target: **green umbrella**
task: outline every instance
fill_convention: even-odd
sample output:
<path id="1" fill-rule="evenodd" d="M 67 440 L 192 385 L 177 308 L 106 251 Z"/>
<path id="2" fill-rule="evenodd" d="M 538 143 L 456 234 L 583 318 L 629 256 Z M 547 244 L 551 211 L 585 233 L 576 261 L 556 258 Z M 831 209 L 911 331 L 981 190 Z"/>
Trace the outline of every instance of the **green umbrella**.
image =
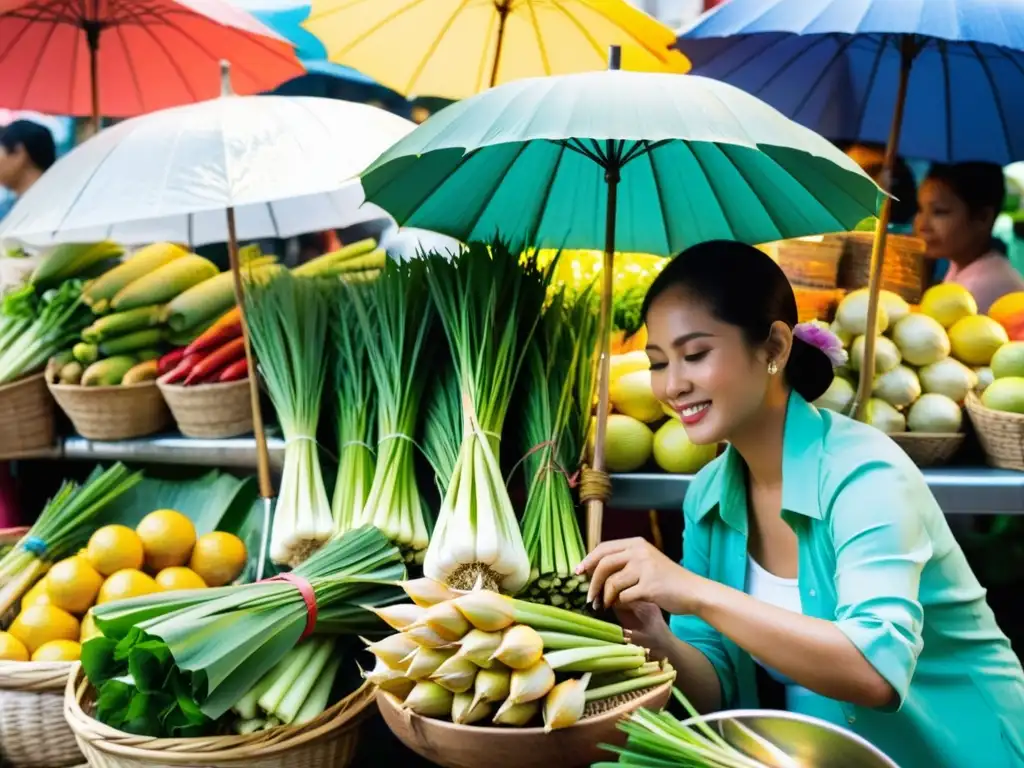
<path id="1" fill-rule="evenodd" d="M 853 161 L 824 138 L 791 121 L 760 100 L 732 86 L 702 77 L 618 71 L 614 49 L 612 70 L 515 81 L 454 104 L 437 113 L 383 154 L 361 176 L 367 199 L 388 211 L 400 224 L 439 232 L 466 241 L 500 237 L 516 246 L 605 250 L 598 413 L 592 481 L 581 493 L 589 505 L 588 539 L 592 547 L 599 539 L 603 502 L 610 489 L 604 470 L 604 436 L 608 410 L 609 327 L 614 251 L 630 251 L 668 256 L 704 240 L 731 239 L 754 244 L 807 235 L 850 230 L 864 218 L 875 215 L 883 194 Z"/>

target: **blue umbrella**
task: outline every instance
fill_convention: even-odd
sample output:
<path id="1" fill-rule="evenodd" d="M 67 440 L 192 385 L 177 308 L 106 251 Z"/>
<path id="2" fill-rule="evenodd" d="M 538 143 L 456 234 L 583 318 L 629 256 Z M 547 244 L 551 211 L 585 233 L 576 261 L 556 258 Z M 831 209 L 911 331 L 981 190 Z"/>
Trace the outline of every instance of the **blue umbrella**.
<path id="1" fill-rule="evenodd" d="M 676 45 L 692 60 L 694 73 L 724 80 L 762 98 L 788 116 L 832 138 L 887 143 L 882 177 L 887 185 L 899 147 L 908 155 L 946 162 L 981 160 L 1004 165 L 1024 157 L 1024 102 L 1012 95 L 1024 93 L 1024 0 L 728 0 L 682 31 Z M 892 199 L 887 198 L 880 212 L 873 251 L 866 338 L 855 413 L 865 419 L 873 376 L 877 306 Z"/>

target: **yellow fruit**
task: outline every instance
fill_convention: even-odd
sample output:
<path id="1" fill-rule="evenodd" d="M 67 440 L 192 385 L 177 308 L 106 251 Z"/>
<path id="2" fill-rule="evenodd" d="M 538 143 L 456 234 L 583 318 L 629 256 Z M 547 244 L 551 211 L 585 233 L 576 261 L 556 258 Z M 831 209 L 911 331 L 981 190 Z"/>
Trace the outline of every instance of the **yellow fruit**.
<path id="1" fill-rule="evenodd" d="M 239 537 L 223 532 L 213 532 L 199 537 L 194 547 L 189 567 L 204 580 L 209 587 L 218 587 L 232 583 L 242 573 L 247 561 L 247 553 L 245 545 Z"/>
<path id="2" fill-rule="evenodd" d="M 29 653 L 33 653 L 44 644 L 52 640 L 77 640 L 81 634 L 78 620 L 69 613 L 51 605 L 36 605 L 23 610 L 12 623 L 8 632 L 22 643 Z"/>
<path id="3" fill-rule="evenodd" d="M 974 315 L 961 318 L 949 330 L 949 334 L 953 356 L 965 364 L 973 366 L 988 366 L 994 354 L 1000 347 L 1008 342 L 1009 338 L 1005 328 L 991 318 L 983 315 Z"/>
<path id="4" fill-rule="evenodd" d="M 43 577 L 23 596 L 21 606 L 22 610 L 32 605 L 41 604 L 53 604 L 48 594 L 46 577 Z"/>
<path id="5" fill-rule="evenodd" d="M 638 370 L 620 376 L 613 382 L 610 388 L 610 397 L 611 403 L 616 411 L 643 422 L 647 423 L 662 420 L 663 414 L 661 402 L 654 396 L 651 385 L 651 374 L 649 370 Z"/>
<path id="6" fill-rule="evenodd" d="M 81 643 L 71 640 L 53 640 L 42 645 L 32 655 L 32 662 L 71 662 L 81 660 Z"/>
<path id="7" fill-rule="evenodd" d="M 654 436 L 650 429 L 643 423 L 629 416 L 618 414 L 613 414 L 608 417 L 606 430 L 605 457 L 607 467 L 610 472 L 629 472 L 637 470 L 647 462 L 651 455 Z"/>
<path id="8" fill-rule="evenodd" d="M 144 551 L 142 541 L 136 532 L 127 526 L 119 525 L 108 525 L 97 530 L 89 540 L 87 551 L 88 559 L 96 570 L 103 576 L 109 576 L 120 570 L 127 569 L 141 570 L 144 562 Z"/>
<path id="9" fill-rule="evenodd" d="M 29 661 L 29 654 L 24 644 L 14 636 L 7 632 L 0 631 L 0 661 Z"/>
<path id="10" fill-rule="evenodd" d="M 137 527 L 136 531 L 141 540 L 145 554 L 145 566 L 153 572 L 158 572 L 166 568 L 186 565 L 189 559 L 196 541 L 196 533 L 193 523 L 185 515 L 173 510 L 157 510 L 146 516 Z"/>
<path id="11" fill-rule="evenodd" d="M 993 381 L 985 390 L 982 396 L 982 403 L 990 409 L 1012 413 L 1024 414 L 1024 377 L 1006 377 Z"/>
<path id="12" fill-rule="evenodd" d="M 998 349 L 993 356 L 991 363 L 993 378 L 1018 377 L 1024 377 L 1024 341 L 1011 341 Z"/>
<path id="13" fill-rule="evenodd" d="M 86 613 L 81 622 L 80 631 L 80 643 L 84 643 L 93 638 L 101 635 L 101 633 L 96 625 L 94 617 L 91 611 Z"/>
<path id="14" fill-rule="evenodd" d="M 971 293 L 964 287 L 955 283 L 943 283 L 932 287 L 925 292 L 920 305 L 920 311 L 938 321 L 943 327 L 948 329 L 964 317 L 977 315 L 978 309 L 976 301 Z"/>
<path id="15" fill-rule="evenodd" d="M 718 448 L 717 444 L 705 445 L 697 445 L 691 442 L 681 421 L 677 420 L 669 420 L 654 434 L 653 451 L 654 459 L 660 468 L 666 472 L 678 474 L 694 474 L 716 457 Z"/>
<path id="16" fill-rule="evenodd" d="M 155 581 L 163 590 L 170 591 L 204 589 L 208 587 L 205 581 L 197 574 L 188 568 L 182 567 L 171 567 L 163 570 L 157 575 Z"/>
<path id="17" fill-rule="evenodd" d="M 46 578 L 48 595 L 53 605 L 73 614 L 84 614 L 94 603 L 103 581 L 102 577 L 85 558 L 76 555 L 57 563 L 49 571 Z"/>
<path id="18" fill-rule="evenodd" d="M 159 592 L 160 588 L 153 578 L 138 570 L 130 569 L 124 569 L 113 574 L 105 581 L 99 591 L 97 605 L 101 605 L 106 603 Z"/>

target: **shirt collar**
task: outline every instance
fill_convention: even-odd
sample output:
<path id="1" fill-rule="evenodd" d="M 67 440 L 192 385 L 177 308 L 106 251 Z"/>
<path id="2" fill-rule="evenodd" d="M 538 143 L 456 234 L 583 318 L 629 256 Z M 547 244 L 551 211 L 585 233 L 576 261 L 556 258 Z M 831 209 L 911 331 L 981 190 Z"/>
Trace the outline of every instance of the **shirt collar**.
<path id="1" fill-rule="evenodd" d="M 819 486 L 820 464 L 823 453 L 824 419 L 817 409 L 794 391 L 788 401 L 783 440 L 783 465 L 782 510 L 819 520 L 823 517 L 819 502 Z M 711 481 L 696 515 L 701 519 L 716 508 L 724 522 L 743 533 L 746 529 L 747 503 L 745 462 L 732 445 L 726 448 L 719 470 Z"/>

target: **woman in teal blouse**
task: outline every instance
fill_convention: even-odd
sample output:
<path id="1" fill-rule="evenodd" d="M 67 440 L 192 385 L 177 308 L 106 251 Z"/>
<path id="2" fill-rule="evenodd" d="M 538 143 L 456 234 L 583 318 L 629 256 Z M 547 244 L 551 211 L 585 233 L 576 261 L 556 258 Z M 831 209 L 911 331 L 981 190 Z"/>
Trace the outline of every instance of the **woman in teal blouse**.
<path id="1" fill-rule="evenodd" d="M 870 740 L 904 768 L 1010 768 L 1024 765 L 1024 674 L 920 471 L 888 437 L 871 427 L 811 405 L 828 387 L 842 352 L 834 338 L 814 326 L 798 325 L 794 294 L 780 268 L 759 250 L 729 241 L 694 246 L 667 265 L 652 286 L 643 305 L 655 395 L 678 411 L 693 443 L 729 442 L 726 452 L 697 475 L 686 495 L 682 567 L 642 539 L 604 542 L 577 569 L 591 576 L 590 600 L 615 609 L 636 640 L 677 667 L 679 687 L 701 711 L 758 706 L 757 665 L 786 687 L 787 708 L 845 726 Z"/>

